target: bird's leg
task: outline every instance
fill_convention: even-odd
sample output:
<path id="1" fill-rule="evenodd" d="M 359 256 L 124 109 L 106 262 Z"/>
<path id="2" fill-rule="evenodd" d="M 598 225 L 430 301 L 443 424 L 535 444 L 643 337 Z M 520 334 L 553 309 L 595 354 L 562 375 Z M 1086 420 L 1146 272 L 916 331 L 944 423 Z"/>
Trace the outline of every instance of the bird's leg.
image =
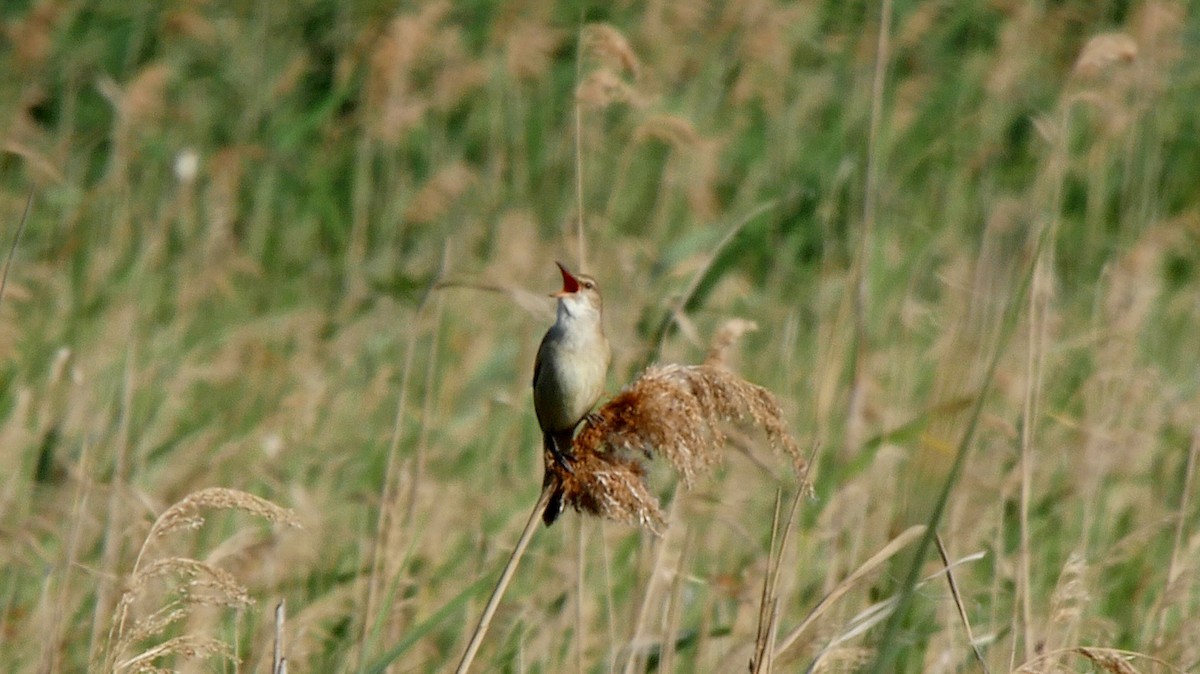
<path id="1" fill-rule="evenodd" d="M 591 427 L 595 427 L 603 422 L 603 416 L 597 411 L 592 411 L 585 415 L 584 419 L 587 426 Z"/>
<path id="2" fill-rule="evenodd" d="M 546 434 L 547 446 L 556 463 L 568 474 L 574 475 L 574 471 L 569 462 L 574 461 L 574 457 L 569 449 L 563 450 L 559 445 L 559 436 L 551 434 Z"/>

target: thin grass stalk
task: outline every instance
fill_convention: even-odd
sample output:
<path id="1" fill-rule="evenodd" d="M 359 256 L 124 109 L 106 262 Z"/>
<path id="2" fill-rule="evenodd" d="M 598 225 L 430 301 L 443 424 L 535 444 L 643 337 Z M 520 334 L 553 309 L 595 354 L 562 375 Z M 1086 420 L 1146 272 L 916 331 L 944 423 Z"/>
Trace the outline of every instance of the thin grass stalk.
<path id="1" fill-rule="evenodd" d="M 771 580 L 771 591 L 778 601 L 778 586 L 779 578 L 782 568 L 782 561 L 786 555 L 795 516 L 800 502 L 805 495 L 810 493 L 811 489 L 809 477 L 817 448 L 815 444 L 808 458 L 804 473 L 800 481 L 800 485 L 789 509 L 788 516 L 784 523 L 782 537 L 776 558 Z M 776 646 L 776 640 L 778 633 L 778 611 L 775 612 L 770 627 L 770 635 L 766 643 L 765 659 L 772 668 L 778 652 Z"/>
<path id="2" fill-rule="evenodd" d="M 367 292 L 367 282 L 364 274 L 371 218 L 370 207 L 373 187 L 378 184 L 371 171 L 374 158 L 373 143 L 369 133 L 361 133 L 355 151 L 353 172 L 354 176 L 351 197 L 350 232 L 344 256 L 344 267 L 343 276 L 346 280 L 345 306 L 359 302 Z"/>
<path id="3" fill-rule="evenodd" d="M 780 657 L 793 646 L 804 633 L 835 603 L 869 573 L 881 565 L 910 543 L 922 535 L 925 530 L 924 525 L 913 525 L 898 535 L 850 574 L 816 604 L 802 622 L 787 635 L 775 650 L 775 657 Z"/>
<path id="4" fill-rule="evenodd" d="M 387 505 L 395 499 L 394 492 L 398 478 L 399 464 L 397 460 L 407 402 L 409 383 L 412 372 L 418 331 L 416 327 L 435 285 L 426 292 L 417 308 L 412 322 L 399 384 L 399 393 L 386 462 L 385 473 L 380 496 L 380 510 L 377 518 L 375 535 L 371 550 L 370 572 L 367 583 L 367 594 L 364 611 L 359 653 L 360 668 L 366 662 L 373 616 L 377 608 L 382 559 L 382 552 L 386 547 L 384 538 L 388 530 L 392 515 Z"/>
<path id="5" fill-rule="evenodd" d="M 657 584 L 665 560 L 666 536 L 653 539 L 656 547 L 654 559 L 650 569 L 650 573 L 640 607 L 635 617 L 627 648 L 628 653 L 623 670 L 624 674 L 632 674 L 639 669 L 637 665 L 641 663 L 639 643 L 642 639 L 651 602 L 654 596 Z M 667 517 L 667 523 L 674 521 L 679 499 L 677 497 L 672 500 L 670 511 Z"/>
<path id="6" fill-rule="evenodd" d="M 1197 456 L 1200 451 L 1200 426 L 1194 430 L 1186 465 L 1183 488 L 1180 497 L 1172 551 L 1167 580 L 1168 584 L 1174 582 L 1179 576 L 1181 572 L 1180 556 L 1183 549 L 1183 540 L 1188 504 Z"/>
<path id="7" fill-rule="evenodd" d="M 437 356 L 444 311 L 444 294 L 438 293 L 435 301 L 433 323 L 429 351 L 426 357 L 427 368 L 416 450 L 409 482 L 412 486 L 401 523 L 400 531 L 412 531 L 412 522 L 415 512 L 418 493 L 417 485 L 421 485 L 424 475 L 429 434 L 431 426 L 430 419 L 433 413 L 433 396 L 437 380 Z M 449 264 L 450 252 L 448 241 L 443 250 L 441 267 L 437 277 L 439 282 L 444 276 Z"/>
<path id="8" fill-rule="evenodd" d="M 234 617 L 228 627 L 230 635 L 230 641 L 232 645 L 232 652 L 235 654 L 242 652 L 240 638 L 242 630 L 241 628 L 244 615 L 243 609 L 239 608 L 234 611 Z M 240 658 L 233 657 L 233 674 L 239 674 L 241 670 L 240 667 L 241 663 Z"/>
<path id="9" fill-rule="evenodd" d="M 869 305 L 870 259 L 878 196 L 878 183 L 881 163 L 879 142 L 885 81 L 890 49 L 890 31 L 892 20 L 892 0 L 883 0 L 882 4 L 873 80 L 870 123 L 868 135 L 867 159 L 862 230 L 855 276 L 855 299 L 853 312 L 855 332 L 854 338 L 855 348 L 852 381 L 847 413 L 847 427 L 845 437 L 845 451 L 851 456 L 856 456 L 861 448 L 864 424 L 866 360 L 870 346 L 866 322 L 866 312 Z"/>
<path id="10" fill-rule="evenodd" d="M 804 672 L 811 673 L 820 670 L 825 657 L 838 646 L 865 633 L 884 620 L 893 615 L 899 600 L 898 594 L 874 603 L 854 616 L 849 622 L 848 629 L 832 639 L 821 649 Z M 941 570 L 924 577 L 917 584 L 918 588 L 937 579 L 945 572 L 959 565 L 985 558 L 985 552 L 978 552 L 955 561 Z"/>
<path id="11" fill-rule="evenodd" d="M 77 482 L 73 503 L 71 521 L 71 530 L 68 536 L 68 544 L 60 581 L 59 593 L 54 610 L 53 624 L 49 636 L 44 643 L 44 647 L 50 649 L 49 657 L 44 659 L 47 665 L 44 671 L 53 672 L 61 671 L 61 651 L 59 647 L 62 636 L 62 625 L 69 598 L 70 584 L 78 559 L 82 525 L 87 507 L 92 475 L 89 464 L 91 443 L 85 435 L 83 440 L 76 478 Z"/>
<path id="12" fill-rule="evenodd" d="M 831 434 L 829 418 L 833 416 L 834 406 L 840 405 L 842 364 L 850 357 L 848 353 L 853 347 L 852 317 L 855 294 L 842 292 L 832 322 L 822 316 L 815 329 L 816 342 L 811 367 L 814 379 L 812 421 L 816 434 L 816 441 L 822 445 L 827 445 Z M 822 274 L 835 272 L 832 264 L 826 263 L 822 269 Z"/>
<path id="13" fill-rule="evenodd" d="M 577 674 L 583 674 L 584 668 L 584 654 L 586 649 L 583 605 L 586 571 L 585 567 L 586 531 L 587 518 L 579 517 L 577 530 L 576 578 L 575 627 L 574 649 L 576 670 Z"/>
<path id="14" fill-rule="evenodd" d="M 599 521 L 600 530 L 601 548 L 604 577 L 604 588 L 606 619 L 609 649 L 608 656 L 608 668 L 610 672 L 615 672 L 618 651 L 617 640 L 617 633 L 615 617 L 615 601 L 613 595 L 613 579 L 611 571 L 611 557 L 605 533 L 606 524 L 604 520 Z"/>
<path id="15" fill-rule="evenodd" d="M 275 611 L 275 636 L 273 648 L 272 670 L 272 674 L 286 674 L 286 661 L 284 639 L 284 626 L 286 618 L 286 600 L 282 599 L 277 605 Z"/>
<path id="16" fill-rule="evenodd" d="M 780 607 L 780 601 L 778 597 L 775 597 L 772 602 L 772 608 L 770 618 L 768 624 L 768 632 L 766 636 L 766 642 L 768 646 L 764 652 L 764 665 L 762 669 L 763 674 L 771 674 L 774 672 L 775 658 L 773 646 L 778 636 L 778 632 Z"/>
<path id="17" fill-rule="evenodd" d="M 1044 273 L 1043 260 L 1040 256 L 1034 266 L 1034 278 L 1029 291 L 1028 347 L 1026 357 L 1026 383 L 1023 401 L 1023 421 L 1021 430 L 1018 572 L 1019 599 L 1021 607 L 1024 653 L 1024 660 L 1032 658 L 1034 645 L 1032 618 L 1030 581 L 1031 576 L 1030 567 L 1031 554 L 1029 526 L 1029 509 L 1032 487 L 1034 426 L 1040 395 L 1044 337 L 1044 293 L 1042 289 Z"/>
<path id="18" fill-rule="evenodd" d="M 582 105 L 580 98 L 576 95 L 574 99 L 574 116 L 575 184 L 577 216 L 578 269 L 582 270 L 586 269 L 586 245 L 584 233 L 584 177 L 582 135 L 583 118 Z M 577 87 L 582 81 L 582 66 L 584 35 L 584 7 L 580 6 L 580 10 L 575 59 L 575 83 Z"/>
<path id="19" fill-rule="evenodd" d="M 1001 616 L 1000 598 L 1010 599 L 1010 595 L 1000 574 L 992 574 L 989 590 L 990 605 L 988 614 L 985 618 L 986 624 L 998 624 Z M 1003 550 L 1009 523 L 1006 514 L 1006 504 L 1002 496 L 997 499 L 995 507 L 997 511 L 997 522 L 992 538 L 993 550 Z M 1009 661 L 1007 665 L 1007 671 L 1011 672 L 1016 665 L 1015 660 L 1015 648 L 1011 648 L 1009 654 Z M 1009 624 L 1014 624 L 1017 608 L 1016 601 L 1009 601 L 1010 609 Z"/>
<path id="20" fill-rule="evenodd" d="M 393 499 L 398 465 L 396 458 L 407 401 L 408 382 L 411 374 L 417 329 L 413 328 L 411 332 L 401 376 L 399 395 L 385 470 L 385 475 L 380 497 L 380 510 L 376 525 L 376 534 L 372 543 L 370 571 L 367 583 L 367 594 L 361 635 L 359 659 L 360 664 L 366 662 L 372 620 L 377 608 L 382 552 L 384 545 L 383 539 L 390 517 L 387 506 Z"/>
<path id="21" fill-rule="evenodd" d="M 1152 642 L 1156 649 L 1161 650 L 1163 639 L 1167 633 L 1169 612 L 1164 609 L 1176 594 L 1174 584 L 1185 571 L 1180 558 L 1184 551 L 1184 533 L 1194 472 L 1200 447 L 1200 427 L 1196 427 L 1193 433 L 1185 469 L 1183 484 L 1178 505 L 1171 556 L 1162 593 L 1155 603 L 1151 614 L 1158 614 L 1157 633 Z M 1178 602 L 1181 623 L 1190 617 L 1191 607 L 1190 601 Z"/>
<path id="22" fill-rule="evenodd" d="M 772 576 L 779 563 L 779 557 L 775 549 L 775 545 L 779 532 L 779 527 L 781 503 L 781 491 L 777 488 L 774 504 L 766 570 L 764 574 L 760 595 L 759 612 L 756 628 L 755 644 L 750 669 L 753 674 L 758 674 L 764 671 L 763 664 L 768 646 L 767 638 L 770 607 L 773 602 Z"/>
<path id="23" fill-rule="evenodd" d="M 987 664 L 976 644 L 969 620 L 951 567 L 951 562 L 940 534 L 935 534 L 935 541 L 938 552 L 943 564 L 948 585 L 958 614 L 964 628 L 967 639 L 976 660 L 985 674 L 991 674 Z"/>
<path id="24" fill-rule="evenodd" d="M 673 575 L 671 587 L 669 591 L 667 610 L 664 620 L 663 637 L 661 641 L 659 663 L 658 670 L 664 672 L 672 672 L 677 671 L 675 666 L 676 652 L 676 636 L 679 626 L 682 587 L 686 569 L 695 536 L 690 526 L 685 534 L 682 548 Z"/>
<path id="25" fill-rule="evenodd" d="M 981 417 L 984 404 L 995 382 L 995 376 L 1002 355 L 1015 330 L 1022 304 L 1016 298 L 1023 298 L 1031 286 L 1036 264 L 1049 240 L 1053 228 L 1045 228 L 1040 234 L 1034 250 L 1034 262 L 1022 276 L 1020 289 L 1009 300 L 1001 326 L 1001 335 L 995 347 L 973 406 L 964 432 L 958 444 L 953 462 L 927 522 L 926 527 L 900 589 L 896 609 L 886 624 L 874 661 L 869 671 L 879 674 L 893 670 L 892 662 L 898 648 L 897 642 L 901 623 L 906 616 L 920 573 L 922 563 L 932 545 L 936 529 L 941 520 L 954 487 L 960 478 Z"/>
<path id="26" fill-rule="evenodd" d="M 397 492 L 401 465 L 397 460 L 407 402 L 407 397 L 419 331 L 415 327 L 410 331 L 401 376 L 399 396 L 389 445 L 384 482 L 382 486 L 376 532 L 371 554 L 371 573 L 368 584 L 367 611 L 364 616 L 359 662 L 365 663 L 370 640 L 371 617 L 375 615 L 382 575 L 386 572 L 383 563 L 393 528 L 395 515 L 391 504 L 399 498 Z M 442 261 L 438 272 L 422 297 L 414 316 L 413 325 L 418 324 L 433 293 L 442 286 L 449 265 L 449 245 L 447 241 L 443 247 Z M 415 465 L 408 499 L 402 517 L 401 529 L 407 529 L 411 523 L 412 512 L 415 507 L 416 489 L 423 465 Z M 441 322 L 442 301 L 440 294 L 435 302 L 435 326 L 429 360 L 430 369 L 435 360 L 437 339 Z M 423 426 L 418 442 L 415 464 L 423 463 L 422 447 L 427 438 L 427 429 Z M 421 423 L 425 424 L 429 406 L 429 385 L 423 405 Z M 381 628 L 383 623 L 376 623 L 376 629 Z M 427 385 L 430 374 L 426 371 Z"/>
<path id="27" fill-rule="evenodd" d="M 444 294 L 438 293 L 434 299 L 433 326 L 429 339 L 430 345 L 426 360 L 427 369 L 425 374 L 424 393 L 418 427 L 418 436 L 412 461 L 405 464 L 410 467 L 409 488 L 398 526 L 390 517 L 383 538 L 379 541 L 386 555 L 393 541 L 399 539 L 402 532 L 418 532 L 413 525 L 419 492 L 418 487 L 424 480 L 429 433 L 432 426 L 433 402 L 437 379 L 438 348 L 444 313 Z M 386 558 L 381 561 L 380 568 L 384 575 L 391 578 L 388 602 L 389 606 L 400 581 L 400 572 L 404 567 L 406 556 L 398 563 L 391 566 Z M 444 245 L 440 268 L 432 287 L 437 288 L 445 276 L 450 261 L 450 249 L 448 240 Z M 409 550 L 414 546 L 419 535 L 413 535 L 409 543 Z M 399 639 L 399 634 L 391 633 L 386 636 L 392 639 Z M 391 508 L 390 502 L 381 503 L 381 508 Z M 381 623 L 378 628 L 383 631 L 388 626 Z M 386 608 L 380 615 L 387 615 Z"/>
<path id="28" fill-rule="evenodd" d="M 1063 102 L 1058 138 L 1052 149 L 1050 168 L 1054 180 L 1049 208 L 1052 215 L 1049 223 L 1043 229 L 1033 262 L 1028 290 L 1029 295 L 1028 348 L 1026 363 L 1026 388 L 1023 404 L 1023 417 L 1021 441 L 1018 572 L 1019 599 L 1021 607 L 1024 662 L 1035 656 L 1036 644 L 1033 628 L 1030 572 L 1029 505 L 1031 496 L 1034 419 L 1039 404 L 1044 356 L 1046 306 L 1048 301 L 1045 276 L 1053 261 L 1045 259 L 1053 255 L 1053 243 L 1061 210 L 1066 170 L 1071 108 L 1070 103 Z M 1089 526 L 1082 529 L 1086 538 Z M 1046 244 L 1043 254 L 1042 241 Z"/>
<path id="29" fill-rule="evenodd" d="M 46 574 L 41 579 L 39 596 L 36 601 L 37 611 L 29 622 L 38 624 L 38 632 L 47 632 L 53 635 L 56 630 L 57 609 L 55 600 L 60 593 L 55 584 L 56 578 L 55 574 Z M 55 655 L 57 648 L 52 638 L 41 641 L 37 671 L 49 673 L 53 671 Z"/>
<path id="30" fill-rule="evenodd" d="M 456 670 L 456 674 L 465 674 L 469 669 L 488 629 L 505 591 L 529 543 L 537 529 L 542 514 L 549 500 L 551 489 L 544 487 L 514 548 L 491 595 L 476 627 L 472 633 L 466 650 Z"/>
<path id="31" fill-rule="evenodd" d="M 128 482 L 128 448 L 133 389 L 133 373 L 136 351 L 136 343 L 131 343 L 127 350 L 121 404 L 121 414 L 116 441 L 116 453 L 112 480 L 107 507 L 108 518 L 104 537 L 100 576 L 110 580 L 100 585 L 94 610 L 89 653 L 89 662 L 94 662 L 93 657 L 105 622 L 109 623 L 107 646 L 109 652 L 104 671 L 111 671 L 116 662 L 114 635 L 118 637 L 124 632 L 125 612 L 114 621 L 112 615 L 116 594 L 115 579 L 119 577 L 118 569 L 122 548 L 123 488 Z M 137 570 L 148 539 L 143 545 L 134 566 L 133 573 Z"/>
<path id="32" fill-rule="evenodd" d="M 1033 382 L 1038 376 L 1037 362 L 1038 334 L 1037 325 L 1039 316 L 1037 298 L 1040 274 L 1035 264 L 1035 277 L 1030 289 L 1028 331 L 1028 346 L 1026 356 L 1025 388 L 1022 405 L 1022 419 L 1019 464 L 1020 485 L 1019 494 L 1018 527 L 1019 535 L 1017 565 L 1017 597 L 1020 607 L 1023 660 L 1028 661 L 1032 656 L 1033 636 L 1030 582 L 1031 575 L 1030 568 L 1029 505 L 1031 496 L 1032 470 L 1032 449 L 1033 419 L 1037 386 Z"/>
<path id="33" fill-rule="evenodd" d="M 0 303 L 2 303 L 9 273 L 13 260 L 30 213 L 34 197 L 34 189 L 31 188 L 28 195 L 22 217 L 19 221 L 17 230 L 14 236 L 4 267 L 2 276 L 0 276 Z"/>
<path id="34" fill-rule="evenodd" d="M 786 554 L 794 521 L 800 502 L 804 496 L 812 494 L 812 487 L 809 481 L 817 450 L 820 448 L 815 442 L 807 458 L 803 473 L 800 478 L 799 486 L 790 506 L 787 517 L 785 521 L 778 553 L 776 555 L 773 568 L 769 566 L 768 571 L 770 578 L 772 595 L 777 595 L 779 576 L 782 569 L 782 561 Z M 775 647 L 774 637 L 769 643 L 768 659 L 774 660 Z"/>

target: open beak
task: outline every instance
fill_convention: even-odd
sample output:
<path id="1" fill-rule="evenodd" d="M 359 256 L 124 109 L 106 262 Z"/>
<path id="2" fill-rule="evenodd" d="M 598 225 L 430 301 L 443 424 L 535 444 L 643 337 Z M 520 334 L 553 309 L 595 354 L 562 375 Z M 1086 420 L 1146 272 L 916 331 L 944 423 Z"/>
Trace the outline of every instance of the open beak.
<path id="1" fill-rule="evenodd" d="M 576 278 L 567 268 L 563 263 L 555 261 L 560 270 L 563 278 L 563 288 L 560 292 L 550 295 L 556 298 L 561 297 L 578 292 L 580 289 L 580 284 Z"/>

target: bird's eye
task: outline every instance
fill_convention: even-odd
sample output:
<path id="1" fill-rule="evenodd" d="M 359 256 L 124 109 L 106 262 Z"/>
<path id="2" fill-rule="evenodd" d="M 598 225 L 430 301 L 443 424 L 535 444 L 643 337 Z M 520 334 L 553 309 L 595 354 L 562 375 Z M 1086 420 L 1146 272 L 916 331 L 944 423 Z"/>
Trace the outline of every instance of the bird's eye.
<path id="1" fill-rule="evenodd" d="M 588 289 L 593 289 L 595 286 L 594 282 L 589 281 L 585 281 L 583 284 L 584 287 Z"/>

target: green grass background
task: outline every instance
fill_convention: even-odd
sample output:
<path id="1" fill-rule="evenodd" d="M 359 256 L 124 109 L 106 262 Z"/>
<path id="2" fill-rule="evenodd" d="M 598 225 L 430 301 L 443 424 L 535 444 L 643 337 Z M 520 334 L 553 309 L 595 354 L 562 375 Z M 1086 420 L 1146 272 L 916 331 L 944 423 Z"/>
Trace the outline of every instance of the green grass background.
<path id="1" fill-rule="evenodd" d="M 257 602 L 250 610 L 198 608 L 141 647 L 187 633 L 229 642 L 236 658 L 161 659 L 157 666 L 185 671 L 269 671 L 273 603 L 287 598 L 290 671 L 443 671 L 457 662 L 494 578 L 539 491 L 542 464 L 528 390 L 535 346 L 550 321 L 556 259 L 579 264 L 577 196 L 583 204 L 586 266 L 604 290 L 614 393 L 649 359 L 698 363 L 717 328 L 736 317 L 758 323 L 733 352 L 738 372 L 778 394 L 800 444 L 816 448 L 815 499 L 803 502 L 781 568 L 778 633 L 785 636 L 842 580 L 909 525 L 926 521 L 997 348 L 999 366 L 939 530 L 952 557 L 987 553 L 955 570 L 965 609 L 989 670 L 1089 671 L 1086 660 L 1044 655 L 1085 644 L 1141 652 L 1171 665 L 1136 660 L 1141 671 L 1194 671 L 1200 661 L 1200 529 L 1189 459 L 1200 425 L 1200 14 L 1186 1 L 894 1 L 886 33 L 882 90 L 874 90 L 882 8 L 878 2 L 428 2 L 15 0 L 0 6 L 0 216 L 7 253 L 30 190 L 36 195 L 0 303 L 0 643 L 8 672 L 83 671 L 105 653 L 114 609 L 152 520 L 173 502 L 210 485 L 245 490 L 297 511 L 303 530 L 273 529 L 244 514 L 216 514 L 201 528 L 150 542 L 153 557 L 191 556 L 232 572 Z M 636 615 L 646 612 L 635 650 L 678 671 L 744 671 L 753 645 L 776 491 L 796 492 L 784 460 L 740 441 L 722 468 L 687 492 L 657 473 L 654 488 L 673 504 L 666 538 L 571 515 L 535 538 L 485 642 L 476 671 L 597 672 L 624 668 Z M 837 600 L 776 664 L 776 671 L 860 668 L 879 654 L 880 627 L 839 642 L 861 610 L 898 593 L 910 561 L 898 555 Z M 889 642 L 898 657 L 882 671 L 978 671 L 947 586 L 922 584 Z M 655 330 L 697 274 L 703 279 L 658 353 Z"/>

